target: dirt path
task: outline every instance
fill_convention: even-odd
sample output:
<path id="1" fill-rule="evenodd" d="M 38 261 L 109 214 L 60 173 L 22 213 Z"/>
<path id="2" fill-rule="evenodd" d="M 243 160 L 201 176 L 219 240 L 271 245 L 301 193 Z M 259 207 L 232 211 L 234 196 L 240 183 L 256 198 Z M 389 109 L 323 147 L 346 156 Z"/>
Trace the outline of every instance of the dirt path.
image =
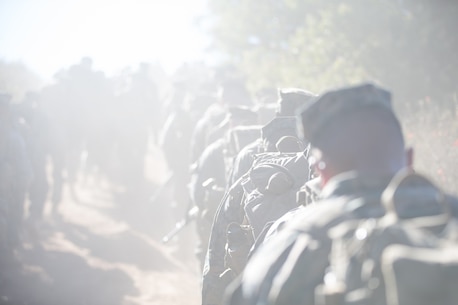
<path id="1" fill-rule="evenodd" d="M 157 165 L 150 164 L 157 171 L 149 181 L 129 188 L 123 187 L 115 187 L 104 180 L 90 179 L 79 179 L 72 193 L 67 186 L 64 191 L 64 200 L 55 214 L 47 214 L 43 223 L 38 230 L 30 229 L 26 233 L 23 248 L 15 253 L 17 259 L 10 264 L 7 271 L 1 271 L 6 275 L 2 282 L 0 303 L 9 304 L 53 305 L 62 304 L 108 305 L 123 304 L 200 304 L 199 271 L 198 263 L 192 252 L 195 237 L 192 225 L 178 240 L 173 240 L 166 246 L 159 241 L 173 226 L 177 218 L 164 202 L 152 205 L 148 200 L 163 177 L 159 176 Z"/>

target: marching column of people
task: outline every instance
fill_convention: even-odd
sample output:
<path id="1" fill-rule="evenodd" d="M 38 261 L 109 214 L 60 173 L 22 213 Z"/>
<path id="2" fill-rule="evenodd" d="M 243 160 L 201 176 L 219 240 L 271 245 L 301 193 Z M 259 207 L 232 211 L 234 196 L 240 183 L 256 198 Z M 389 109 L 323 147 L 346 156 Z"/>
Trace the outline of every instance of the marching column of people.
<path id="1" fill-rule="evenodd" d="M 20 107 L 12 107 L 9 96 L 0 94 L 0 254 L 13 250 L 21 244 L 26 197 L 30 201 L 29 217 L 35 225 L 41 222 L 48 193 L 55 213 L 61 200 L 64 180 L 71 186 L 76 182 L 78 170 L 101 172 L 115 182 L 133 185 L 143 182 L 145 157 L 150 136 L 163 150 L 173 187 L 170 207 L 185 213 L 185 223 L 195 219 L 198 241 L 195 254 L 202 270 L 202 305 L 257 304 L 378 304 L 397 305 L 458 304 L 458 282 L 458 199 L 444 193 L 427 179 L 413 171 L 413 150 L 406 149 L 401 124 L 394 112 L 389 91 L 374 85 L 366 84 L 329 91 L 318 96 L 300 88 L 278 88 L 276 100 L 253 100 L 241 79 L 225 78 L 218 89 L 212 85 L 192 90 L 183 82 L 176 82 L 160 139 L 156 139 L 160 122 L 157 89 L 147 76 L 147 68 L 144 64 L 124 92 L 117 94 L 103 74 L 92 70 L 90 59 L 83 59 L 81 63 L 58 76 L 57 83 L 47 87 L 37 94 L 29 94 Z M 424 280 L 424 273 L 433 277 L 434 281 Z M 103 114 L 91 110 L 99 106 Z M 48 182 L 48 171 L 54 180 Z"/>
<path id="2" fill-rule="evenodd" d="M 79 177 L 86 181 L 90 177 L 95 179 L 106 179 L 115 184 L 138 185 L 144 181 L 145 160 L 150 135 L 154 135 L 159 123 L 158 98 L 157 86 L 148 75 L 148 65 L 142 64 L 138 71 L 125 76 L 126 80 L 132 80 L 123 88 L 117 83 L 118 79 L 106 77 L 103 72 L 93 70 L 91 58 L 83 58 L 81 62 L 59 72 L 54 76 L 54 81 L 37 91 L 26 93 L 22 99 L 5 93 L 0 94 L 0 267 L 0 287 L 6 273 L 3 264 L 11 265 L 12 260 L 20 265 L 18 252 L 25 241 L 38 241 L 44 228 L 52 223 L 47 220 L 59 220 L 59 206 L 63 198 L 65 187 L 69 187 L 70 194 L 76 202 L 79 196 L 74 188 Z M 49 218 L 44 218 L 46 203 L 50 201 L 51 213 Z"/>
<path id="3" fill-rule="evenodd" d="M 223 291 L 227 285 L 241 270 L 248 256 L 249 249 L 264 225 L 280 216 L 288 210 L 298 205 L 295 194 L 308 177 L 306 160 L 302 152 L 305 147 L 305 143 L 299 143 L 296 133 L 296 126 L 295 119 L 291 116 L 296 108 L 309 101 L 314 96 L 304 90 L 280 90 L 276 117 L 262 127 L 260 139 L 244 148 L 235 159 L 233 165 L 234 170 L 231 185 L 219 206 L 213 223 L 206 260 L 203 272 L 203 292 L 202 296 L 204 304 L 212 304 L 221 300 Z M 236 232 L 240 232 L 238 238 L 234 238 Z M 245 231 L 240 230 L 245 227 Z"/>
<path id="4" fill-rule="evenodd" d="M 444 304 L 456 304 L 458 296 L 452 287 L 458 285 L 457 259 L 450 253 L 458 249 L 457 231 L 458 199 L 444 194 L 430 181 L 413 170 L 413 150 L 406 149 L 400 121 L 394 113 L 389 92 L 371 83 L 327 92 L 318 96 L 300 89 L 279 89 L 277 113 L 268 124 L 253 126 L 251 135 L 239 133 L 232 124 L 229 132 L 215 132 L 225 124 L 226 116 L 221 113 L 210 125 L 208 116 L 196 124 L 194 143 L 201 142 L 201 149 L 192 149 L 196 161 L 191 180 L 193 204 L 204 210 L 205 225 L 198 221 L 200 252 L 206 245 L 207 251 L 203 264 L 202 305 L 233 304 L 428 304 L 434 296 Z M 439 283 L 430 283 L 406 276 L 400 270 L 415 273 L 432 271 Z M 227 137 L 238 137 L 238 150 L 228 154 Z M 427 254 L 415 256 L 419 249 L 430 249 L 438 257 L 430 258 Z M 220 140 L 205 142 L 210 133 L 220 135 Z M 208 192 L 218 192 L 212 198 Z M 203 204 L 210 197 L 213 201 Z"/>
<path id="5" fill-rule="evenodd" d="M 181 94 L 181 105 L 169 117 L 163 133 L 162 141 L 166 159 L 174 173 L 187 171 L 179 168 L 183 166 L 184 160 L 190 160 L 191 176 L 189 180 L 190 201 L 184 219 L 186 224 L 191 216 L 195 219 L 198 239 L 196 254 L 203 270 L 203 304 L 220 304 L 225 288 L 243 269 L 250 254 L 249 250 L 264 232 L 264 228 L 288 211 L 305 203 L 305 197 L 298 196 L 310 176 L 307 155 L 307 143 L 299 139 L 296 126 L 295 111 L 311 101 L 315 95 L 303 89 L 289 88 L 277 90 L 276 101 L 261 95 L 262 99 L 253 102 L 241 80 L 228 78 L 221 82 L 219 91 L 214 91 L 214 101 L 202 112 L 201 119 L 196 120 L 190 143 L 187 137 L 177 137 L 172 135 L 189 134 L 189 130 L 178 126 L 177 114 L 184 105 L 186 94 Z M 175 150 L 170 136 L 181 144 L 190 148 L 190 155 L 188 159 L 188 152 L 180 152 L 180 162 L 171 157 Z M 184 225 L 181 220 L 177 225 L 162 241 L 168 242 Z M 197 97 L 203 93 L 198 91 Z M 183 83 L 178 89 L 183 89 Z"/>
<path id="6" fill-rule="evenodd" d="M 432 296 L 439 304 L 452 304 L 456 302 L 456 293 L 450 287 L 457 285 L 456 260 L 443 260 L 439 251 L 434 254 L 438 257 L 414 256 L 421 248 L 456 247 L 456 232 L 457 200 L 444 194 L 427 180 L 412 171 L 412 150 L 405 150 L 401 126 L 392 109 L 390 93 L 372 85 L 364 85 L 325 93 L 301 113 L 302 136 L 311 143 L 311 157 L 324 188 L 315 204 L 302 209 L 293 215 L 276 235 L 258 249 L 248 264 L 242 277 L 229 289 L 226 304 L 430 304 Z M 400 269 L 413 274 L 413 268 L 434 271 L 439 282 L 425 285 L 414 276 L 400 275 Z M 394 249 L 389 246 L 405 244 L 404 252 L 391 260 L 385 257 Z M 447 247 L 438 243 L 421 241 L 422 237 L 430 239 L 443 239 L 448 241 Z"/>

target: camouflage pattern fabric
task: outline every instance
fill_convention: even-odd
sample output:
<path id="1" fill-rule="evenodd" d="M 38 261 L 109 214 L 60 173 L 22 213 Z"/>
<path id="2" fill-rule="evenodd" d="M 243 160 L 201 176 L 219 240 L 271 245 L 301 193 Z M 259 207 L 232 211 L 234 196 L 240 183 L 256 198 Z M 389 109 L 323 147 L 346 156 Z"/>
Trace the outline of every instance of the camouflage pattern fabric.
<path id="1" fill-rule="evenodd" d="M 317 287 L 326 283 L 333 283 L 337 279 L 326 276 L 330 266 L 329 255 L 332 251 L 333 243 L 329 233 L 341 224 L 353 221 L 363 221 L 367 219 L 377 219 L 385 216 L 385 208 L 380 204 L 382 195 L 392 177 L 363 177 L 350 172 L 334 177 L 324 189 L 322 195 L 323 200 L 317 204 L 306 207 L 296 214 L 293 221 L 282 229 L 275 238 L 264 244 L 252 257 L 246 267 L 243 276 L 228 289 L 225 304 L 368 304 L 350 302 L 338 303 L 342 300 L 330 293 L 325 303 L 316 302 L 323 299 L 317 298 Z M 446 200 L 451 210 L 451 214 L 454 218 L 458 217 L 458 200 L 447 195 Z M 385 304 L 383 298 L 377 298 L 369 304 Z M 404 212 L 414 217 L 418 210 L 414 209 L 408 209 Z M 431 188 L 426 188 L 423 195 L 431 191 Z M 347 262 L 342 260 L 340 265 L 344 267 Z M 340 291 L 336 284 L 333 291 Z"/>
<path id="2" fill-rule="evenodd" d="M 297 206 L 295 194 L 308 178 L 307 161 L 302 153 L 281 154 L 277 153 L 264 153 L 256 156 L 256 160 L 250 171 L 241 177 L 225 195 L 216 213 L 212 228 L 203 275 L 203 304 L 220 304 L 225 287 L 229 281 L 225 278 L 223 282 L 220 276 L 225 272 L 226 240 L 227 229 L 230 223 L 247 224 L 250 215 L 256 222 L 253 238 L 257 237 L 265 224 L 278 218 L 291 209 Z M 269 195 L 261 194 L 268 189 L 269 181 L 273 182 L 272 176 L 279 169 L 262 168 L 263 162 L 267 165 L 271 163 L 287 168 L 294 179 L 294 184 L 285 194 Z M 255 215 L 259 211 L 260 215 Z"/>

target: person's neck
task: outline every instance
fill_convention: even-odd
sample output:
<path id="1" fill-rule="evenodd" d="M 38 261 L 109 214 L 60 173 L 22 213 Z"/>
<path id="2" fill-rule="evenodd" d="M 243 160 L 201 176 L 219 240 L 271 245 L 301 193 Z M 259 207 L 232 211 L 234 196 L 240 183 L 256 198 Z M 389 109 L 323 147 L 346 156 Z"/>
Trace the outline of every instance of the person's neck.
<path id="1" fill-rule="evenodd" d="M 391 180 L 396 173 L 388 171 L 382 172 L 365 172 L 351 171 L 347 171 L 335 175 L 328 179 L 327 183 L 323 186 L 323 190 L 322 194 L 323 198 L 336 195 L 343 195 L 343 193 L 353 193 L 358 190 L 378 189 L 382 190 Z"/>

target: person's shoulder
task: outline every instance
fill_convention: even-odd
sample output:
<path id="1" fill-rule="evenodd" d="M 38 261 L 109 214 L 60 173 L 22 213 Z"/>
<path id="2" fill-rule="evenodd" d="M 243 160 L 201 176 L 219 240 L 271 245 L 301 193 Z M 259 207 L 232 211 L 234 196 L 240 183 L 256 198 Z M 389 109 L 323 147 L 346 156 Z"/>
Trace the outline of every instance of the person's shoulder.
<path id="1" fill-rule="evenodd" d="M 328 227 L 330 223 L 334 223 L 349 213 L 345 208 L 345 205 L 350 201 L 345 197 L 333 197 L 335 198 L 330 198 L 319 200 L 315 203 L 307 206 L 302 209 L 298 210 L 290 217 L 290 222 L 286 225 L 292 230 L 304 232 Z"/>
<path id="2" fill-rule="evenodd" d="M 264 242 L 276 235 L 289 223 L 298 215 L 296 214 L 301 214 L 302 212 L 306 207 L 302 205 L 298 207 L 291 210 L 278 219 L 271 225 L 264 238 Z"/>
<path id="3" fill-rule="evenodd" d="M 321 208 L 317 207 L 308 206 L 292 210 L 281 219 L 278 223 L 282 228 L 260 245 L 248 262 L 241 279 L 241 287 L 242 299 L 250 303 L 255 300 L 267 300 L 269 292 L 274 284 L 274 280 L 284 267 L 292 264 L 297 254 L 306 252 L 310 254 L 304 259 L 308 261 L 312 258 L 318 257 L 314 253 L 322 253 L 322 247 L 314 247 L 318 245 L 329 244 L 325 238 L 316 239 L 315 230 L 326 233 L 324 228 L 318 228 L 312 225 L 316 220 L 316 213 L 321 214 Z M 321 255 L 319 257 L 326 257 Z"/>

